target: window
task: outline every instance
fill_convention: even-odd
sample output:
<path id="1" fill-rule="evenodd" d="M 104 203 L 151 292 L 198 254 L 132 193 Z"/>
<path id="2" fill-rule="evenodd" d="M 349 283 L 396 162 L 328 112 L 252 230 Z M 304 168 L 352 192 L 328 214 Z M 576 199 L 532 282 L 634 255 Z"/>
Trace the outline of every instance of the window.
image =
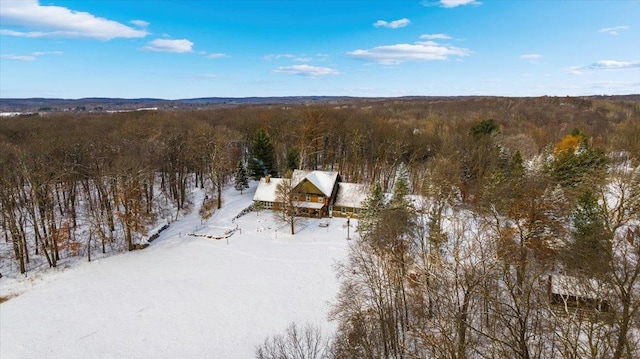
<path id="1" fill-rule="evenodd" d="M 341 212 L 343 215 L 346 214 L 346 207 L 341 207 Z"/>
<path id="2" fill-rule="evenodd" d="M 306 194 L 306 202 L 310 202 L 311 201 L 311 197 L 310 194 Z"/>
<path id="3" fill-rule="evenodd" d="M 266 209 L 267 208 L 272 208 L 273 206 L 273 202 L 265 202 L 267 201 L 263 202 L 263 203 Z"/>
<path id="4" fill-rule="evenodd" d="M 324 203 L 324 197 L 322 196 L 318 196 L 318 198 L 317 202 L 320 203 Z"/>

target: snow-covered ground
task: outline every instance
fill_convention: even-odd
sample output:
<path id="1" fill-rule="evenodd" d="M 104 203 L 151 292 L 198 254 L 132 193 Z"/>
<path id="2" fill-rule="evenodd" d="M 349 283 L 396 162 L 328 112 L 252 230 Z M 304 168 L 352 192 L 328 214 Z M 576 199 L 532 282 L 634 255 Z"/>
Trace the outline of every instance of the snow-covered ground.
<path id="1" fill-rule="evenodd" d="M 270 211 L 252 212 L 233 221 L 234 217 L 250 204 L 256 187 L 253 182 L 253 188 L 241 195 L 232 189 L 225 192 L 223 208 L 203 225 L 196 210 L 167 229 L 146 249 L 86 263 L 80 263 L 68 269 L 53 271 L 22 279 L 0 278 L 0 295 L 22 293 L 0 305 L 0 358 L 251 358 L 254 354 L 254 347 L 270 335 L 283 332 L 290 322 L 318 324 L 326 334 L 334 331 L 334 325 L 326 320 L 329 306 L 339 288 L 332 265 L 346 257 L 348 245 L 345 219 L 308 220 L 292 237 L 287 227 L 276 224 Z M 227 239 L 218 240 L 187 235 L 191 233 L 219 236 L 236 227 L 239 228 Z M 201 203 L 202 193 L 194 192 L 195 203 Z M 329 221 L 329 227 L 320 227 L 319 223 Z"/>

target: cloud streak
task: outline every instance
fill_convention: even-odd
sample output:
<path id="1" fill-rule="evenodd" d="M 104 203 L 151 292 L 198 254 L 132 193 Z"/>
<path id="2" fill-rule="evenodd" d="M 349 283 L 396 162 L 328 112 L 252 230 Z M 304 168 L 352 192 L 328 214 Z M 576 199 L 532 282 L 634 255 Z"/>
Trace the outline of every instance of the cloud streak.
<path id="1" fill-rule="evenodd" d="M 157 52 L 182 53 L 186 53 L 193 52 L 192 48 L 194 44 L 190 41 L 186 39 L 178 39 L 174 40 L 168 39 L 157 39 L 150 42 L 145 46 L 141 49 L 148 51 Z"/>
<path id="2" fill-rule="evenodd" d="M 577 75 L 592 71 L 609 70 L 620 70 L 629 69 L 640 68 L 640 61 L 630 62 L 610 60 L 602 60 L 587 66 L 573 66 L 565 68 L 565 72 Z"/>
<path id="3" fill-rule="evenodd" d="M 148 31 L 133 28 L 118 22 L 95 16 L 86 12 L 75 11 L 64 7 L 56 6 L 41 6 L 37 0 L 25 0 L 21 1 L 0 1 L 0 18 L 5 26 L 9 25 L 13 27 L 0 29 L 0 34 L 11 36 L 31 38 L 52 37 L 75 38 L 90 38 L 107 41 L 116 38 L 140 38 L 148 35 Z M 134 20 L 139 24 L 141 20 Z"/>
<path id="4" fill-rule="evenodd" d="M 285 54 L 272 54 L 264 56 L 263 59 L 267 61 L 271 61 L 283 59 L 287 59 L 296 62 L 309 62 L 313 60 L 313 56 L 301 55 L 296 55 L 287 53 Z M 316 56 L 318 61 L 324 61 L 329 56 L 325 54 L 317 54 Z"/>
<path id="5" fill-rule="evenodd" d="M 624 30 L 628 30 L 630 26 L 626 26 L 622 25 L 624 26 L 618 26 L 610 28 L 603 28 L 598 31 L 598 32 L 602 33 L 606 33 L 613 36 L 619 35 L 619 32 Z"/>
<path id="6" fill-rule="evenodd" d="M 414 44 L 400 44 L 381 46 L 365 50 L 360 49 L 346 53 L 347 55 L 361 60 L 372 61 L 385 65 L 396 65 L 401 63 L 410 61 L 415 62 L 441 60 L 447 60 L 453 57 L 462 57 L 470 55 L 470 50 L 447 45 L 440 44 L 432 41 L 418 42 Z"/>
<path id="7" fill-rule="evenodd" d="M 542 57 L 542 55 L 538 54 L 524 54 L 520 56 L 521 59 L 526 60 L 530 63 L 533 64 L 537 64 Z"/>
<path id="8" fill-rule="evenodd" d="M 230 57 L 230 56 L 224 53 L 212 53 L 205 56 L 205 57 L 209 59 L 217 59 Z"/>
<path id="9" fill-rule="evenodd" d="M 149 26 L 149 22 L 142 20 L 133 20 L 129 22 L 136 26 L 143 28 L 145 28 Z"/>
<path id="10" fill-rule="evenodd" d="M 420 39 L 429 40 L 445 40 L 452 39 L 452 37 L 448 35 L 440 33 L 436 34 L 424 34 L 420 36 Z"/>
<path id="11" fill-rule="evenodd" d="M 454 8 L 460 6 L 469 5 L 473 5 L 477 6 L 482 4 L 481 2 L 474 0 L 434 0 L 426 0 L 422 2 L 424 6 L 437 6 L 447 8 Z"/>
<path id="12" fill-rule="evenodd" d="M 410 20 L 407 18 L 403 18 L 401 19 L 400 19 L 389 22 L 383 20 L 379 20 L 374 23 L 373 26 L 376 27 L 383 27 L 387 28 L 394 29 L 405 27 L 410 24 Z"/>
<path id="13" fill-rule="evenodd" d="M 60 56 L 64 53 L 61 51 L 49 51 L 45 52 L 34 52 L 28 55 L 22 55 L 12 54 L 0 55 L 1 58 L 5 58 L 6 59 L 26 62 L 30 62 L 34 61 L 39 57 L 49 55 L 55 55 Z"/>
<path id="14" fill-rule="evenodd" d="M 296 75 L 312 77 L 318 77 L 328 75 L 337 75 L 340 73 L 336 70 L 331 68 L 325 67 L 321 67 L 306 65 L 295 65 L 291 66 L 287 66 L 279 67 L 272 72 L 285 74 L 290 75 Z"/>

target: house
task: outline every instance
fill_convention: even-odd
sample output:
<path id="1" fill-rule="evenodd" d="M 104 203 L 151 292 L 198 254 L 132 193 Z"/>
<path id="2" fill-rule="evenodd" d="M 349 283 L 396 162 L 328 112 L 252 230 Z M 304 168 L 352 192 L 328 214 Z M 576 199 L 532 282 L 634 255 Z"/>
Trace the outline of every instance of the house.
<path id="1" fill-rule="evenodd" d="M 343 183 L 337 171 L 316 171 L 295 170 L 290 179 L 297 197 L 296 207 L 302 215 L 319 218 L 330 216 L 357 216 L 368 193 L 367 186 L 359 184 Z M 261 179 L 253 199 L 254 203 L 258 203 L 267 209 L 278 209 L 277 189 L 279 184 L 286 180 L 282 178 L 273 178 L 267 176 Z"/>
<path id="2" fill-rule="evenodd" d="M 330 214 L 333 216 L 337 216 L 357 218 L 364 206 L 365 199 L 368 196 L 369 190 L 368 186 L 363 184 L 345 183 L 338 183 L 338 190 L 334 204 L 330 208 Z"/>
<path id="3" fill-rule="evenodd" d="M 610 304 L 609 298 L 613 289 L 609 286 L 594 278 L 582 278 L 565 275 L 553 274 L 548 276 L 547 289 L 552 304 L 557 305 L 565 310 L 571 308 L 575 310 L 595 310 L 599 312 L 609 312 Z"/>

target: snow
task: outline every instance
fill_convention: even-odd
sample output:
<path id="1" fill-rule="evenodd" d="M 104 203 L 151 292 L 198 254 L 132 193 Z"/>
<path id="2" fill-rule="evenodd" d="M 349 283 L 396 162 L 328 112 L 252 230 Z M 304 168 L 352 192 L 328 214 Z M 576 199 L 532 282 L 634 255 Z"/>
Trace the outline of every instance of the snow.
<path id="1" fill-rule="evenodd" d="M 276 202 L 277 195 L 276 194 L 277 190 L 277 186 L 284 181 L 284 179 L 278 178 L 271 178 L 267 183 L 265 178 L 261 178 L 258 186 L 253 197 L 254 202 L 255 201 Z"/>
<path id="2" fill-rule="evenodd" d="M 292 175 L 292 182 L 295 188 L 305 179 L 312 183 L 315 187 L 319 189 L 327 198 L 332 196 L 334 187 L 338 176 L 338 172 L 332 171 L 313 171 L 295 170 Z"/>
<path id="3" fill-rule="evenodd" d="M 338 189 L 337 194 L 334 206 L 340 207 L 363 208 L 363 204 L 368 196 L 369 192 L 368 186 L 363 184 L 345 183 L 338 183 Z"/>
<path id="4" fill-rule="evenodd" d="M 296 235 L 291 236 L 285 227 L 278 228 L 269 211 L 251 212 L 237 219 L 232 219 L 252 203 L 255 187 L 241 195 L 232 189 L 225 192 L 223 208 L 215 213 L 209 221 L 203 224 L 196 211 L 172 224 L 146 249 L 89 262 L 78 263 L 71 268 L 52 270 L 25 278 L 0 278 L 0 294 L 22 293 L 0 305 L 0 358 L 146 358 L 150 357 L 197 358 L 252 358 L 254 350 L 267 336 L 283 332 L 290 322 L 318 324 L 326 334 L 336 329 L 327 319 L 329 307 L 339 288 L 332 265 L 346 257 L 348 244 L 344 219 L 306 219 L 304 228 L 298 228 Z M 187 234 L 218 235 L 237 228 L 229 238 L 220 240 L 191 236 Z M 194 203 L 200 203 L 204 193 L 196 191 Z M 329 227 L 319 227 L 320 221 L 329 223 Z"/>
<path id="5" fill-rule="evenodd" d="M 295 170 L 292 175 L 291 182 L 294 188 L 296 187 L 305 180 L 309 181 L 327 197 L 331 197 L 333 192 L 334 187 L 337 180 L 338 172 L 320 171 L 313 171 Z M 265 178 L 262 178 L 259 183 L 257 190 L 255 192 L 254 201 L 276 202 L 276 190 L 278 184 L 285 180 L 281 178 L 271 178 L 267 183 Z"/>

